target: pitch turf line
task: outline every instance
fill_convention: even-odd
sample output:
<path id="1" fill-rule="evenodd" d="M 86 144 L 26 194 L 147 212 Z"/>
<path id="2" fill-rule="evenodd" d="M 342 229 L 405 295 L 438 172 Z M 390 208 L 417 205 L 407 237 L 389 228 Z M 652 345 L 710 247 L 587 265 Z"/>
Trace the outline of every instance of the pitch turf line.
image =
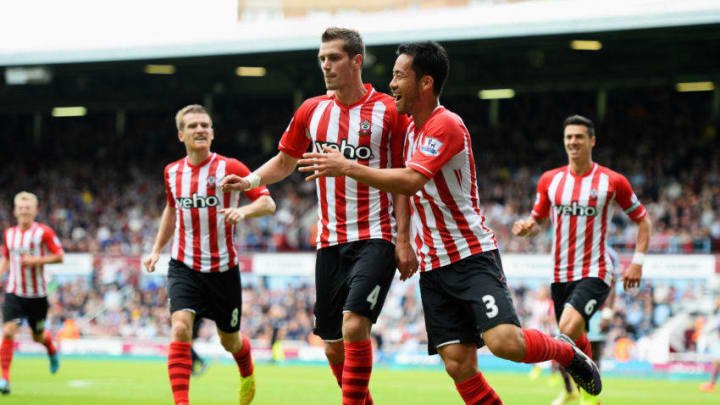
<path id="1" fill-rule="evenodd" d="M 13 360 L 12 377 L 12 395 L 0 397 L 0 404 L 36 405 L 172 405 L 165 361 L 86 360 L 67 358 L 62 360 L 60 372 L 53 376 L 49 374 L 47 360 L 39 357 L 18 356 Z M 326 366 L 294 366 L 276 367 L 260 364 L 257 368 L 258 393 L 253 405 L 335 405 L 340 402 L 340 391 Z M 371 389 L 378 405 L 428 404 L 437 405 L 458 405 L 462 403 L 451 381 L 442 370 L 392 370 L 380 368 L 373 371 Z M 607 378 L 605 384 L 604 405 L 707 405 L 720 403 L 720 393 L 708 394 L 697 391 L 698 381 L 672 381 L 664 380 Z M 550 388 L 546 377 L 531 382 L 525 374 L 487 373 L 487 378 L 500 394 L 507 405 L 548 405 L 557 393 L 558 387 Z M 212 363 L 204 376 L 191 379 L 190 399 L 194 405 L 236 404 L 237 372 L 233 365 Z"/>

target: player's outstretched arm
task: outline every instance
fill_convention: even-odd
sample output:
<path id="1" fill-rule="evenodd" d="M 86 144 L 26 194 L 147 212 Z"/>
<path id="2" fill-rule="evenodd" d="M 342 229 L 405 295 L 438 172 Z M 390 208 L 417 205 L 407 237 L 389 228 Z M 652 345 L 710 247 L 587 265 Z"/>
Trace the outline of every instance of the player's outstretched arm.
<path id="1" fill-rule="evenodd" d="M 306 182 L 322 176 L 327 177 L 348 176 L 362 183 L 381 190 L 404 195 L 413 195 L 425 185 L 430 179 L 410 168 L 377 169 L 362 165 L 347 159 L 336 149 L 323 146 L 324 153 L 305 153 L 302 159 L 297 162 L 302 166 L 297 171 L 304 172 L 315 172 L 310 176 L 306 177 Z"/>
<path id="2" fill-rule="evenodd" d="M 246 218 L 259 217 L 272 214 L 276 211 L 276 205 L 273 199 L 268 195 L 262 195 L 251 203 L 235 208 L 224 208 L 219 211 L 225 215 L 225 221 L 232 224 L 236 224 Z"/>
<path id="3" fill-rule="evenodd" d="M 220 184 L 221 187 L 224 192 L 233 191 L 245 191 L 263 185 L 273 184 L 282 180 L 291 174 L 297 165 L 299 160 L 281 151 L 278 154 L 269 160 L 259 168 L 247 176 L 243 177 L 233 174 L 224 177 Z"/>
<path id="4" fill-rule="evenodd" d="M 534 216 L 529 216 L 528 218 L 519 220 L 514 223 L 512 229 L 512 233 L 517 236 L 524 237 L 532 237 L 538 234 L 540 230 L 543 220 L 537 220 Z"/>
<path id="5" fill-rule="evenodd" d="M 410 242 L 410 219 L 409 198 L 401 194 L 393 194 L 394 202 L 393 206 L 397 225 L 397 238 L 395 250 L 396 265 L 400 273 L 400 279 L 405 280 L 411 277 L 418 269 L 418 261 Z"/>
<path id="6" fill-rule="evenodd" d="M 635 253 L 631 262 L 631 263 L 622 276 L 624 289 L 629 289 L 639 287 L 642 276 L 642 267 L 644 263 L 645 255 L 648 250 L 652 224 L 647 214 L 638 224 L 638 227 Z"/>
<path id="7" fill-rule="evenodd" d="M 162 215 L 160 225 L 151 254 L 146 257 L 143 261 L 145 268 L 148 272 L 154 272 L 156 263 L 159 259 L 159 256 L 162 249 L 168 242 L 172 236 L 174 231 L 176 218 L 176 208 L 168 205 L 167 203 Z"/>
<path id="8" fill-rule="evenodd" d="M 64 259 L 64 254 L 60 253 L 59 253 L 42 256 L 22 255 L 20 261 L 21 266 L 27 266 L 32 267 L 36 266 L 49 264 L 62 263 Z"/>

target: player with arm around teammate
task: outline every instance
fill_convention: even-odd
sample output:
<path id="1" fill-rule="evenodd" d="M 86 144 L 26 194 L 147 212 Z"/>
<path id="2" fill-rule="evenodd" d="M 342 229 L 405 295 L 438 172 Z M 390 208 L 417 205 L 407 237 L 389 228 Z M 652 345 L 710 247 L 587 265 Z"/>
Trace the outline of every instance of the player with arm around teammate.
<path id="1" fill-rule="evenodd" d="M 50 373 L 58 372 L 59 362 L 57 351 L 50 334 L 44 327 L 48 309 L 47 290 L 47 283 L 44 271 L 44 264 L 62 263 L 64 254 L 59 240 L 53 230 L 45 224 L 35 222 L 38 208 L 38 198 L 32 193 L 22 191 L 14 197 L 14 214 L 18 224 L 7 229 L 3 236 L 3 254 L 0 258 L 0 275 L 9 270 L 3 305 L 3 320 L 2 341 L 0 345 L 0 366 L 2 373 L 0 380 L 0 392 L 5 395 L 10 394 L 10 370 L 13 354 L 13 340 L 23 319 L 27 320 L 32 332 L 32 340 L 45 346 L 50 362 Z"/>
<path id="2" fill-rule="evenodd" d="M 434 41 L 400 45 L 390 85 L 398 112 L 411 114 L 412 118 L 405 141 L 404 151 L 405 167 L 388 169 L 370 168 L 351 161 L 332 148 L 323 148 L 322 153 L 306 153 L 300 163 L 302 172 L 315 172 L 309 178 L 347 176 L 376 188 L 410 196 L 414 240 L 421 271 L 420 284 L 430 354 L 439 353 L 465 404 L 502 404 L 500 398 L 478 370 L 477 349 L 485 343 L 495 356 L 518 362 L 534 363 L 553 359 L 568 368 L 578 383 L 597 394 L 602 389 L 596 365 L 565 337 L 554 339 L 536 330 L 521 329 L 510 295 L 493 232 L 487 227 L 480 212 L 475 168 L 470 136 L 460 117 L 439 104 L 439 97 L 450 67 L 446 51 Z"/>
<path id="3" fill-rule="evenodd" d="M 418 266 L 409 241 L 409 217 L 407 197 L 378 190 L 345 177 L 318 179 L 316 183 L 318 200 L 318 229 L 316 271 L 315 334 L 323 339 L 326 357 L 342 393 L 344 405 L 374 403 L 368 387 L 372 369 L 371 327 L 380 314 L 397 266 L 403 280 L 412 275 Z M 382 168 L 397 167 L 402 164 L 402 146 L 408 117 L 397 113 L 392 97 L 376 90 L 369 84 L 363 84 L 361 73 L 364 57 L 364 44 L 358 32 L 350 29 L 331 27 L 322 34 L 318 58 L 328 93 L 305 100 L 295 113 L 279 144 L 279 153 L 246 178 L 230 177 L 222 181 L 226 189 L 242 190 L 282 180 L 294 170 L 298 161 L 310 145 L 319 152 L 324 147 L 332 147 L 362 166 Z"/>
<path id="4" fill-rule="evenodd" d="M 613 277 L 613 265 L 607 248 L 607 229 L 611 219 L 614 205 L 618 204 L 638 227 L 635 253 L 631 263 L 622 276 L 624 289 L 639 287 L 642 274 L 642 269 L 650 238 L 651 224 L 645 209 L 634 193 L 628 180 L 620 174 L 592 161 L 592 150 L 596 142 L 594 123 L 586 117 L 574 115 L 565 119 L 563 138 L 568 160 L 568 165 L 545 172 L 538 182 L 536 200 L 530 216 L 526 219 L 517 221 L 511 229 L 516 236 L 532 236 L 538 233 L 541 224 L 547 217 L 551 217 L 553 236 L 554 279 L 551 289 L 560 332 L 569 336 L 588 356 L 592 357 L 590 343 L 587 338 L 588 321 L 607 299 Z"/>
<path id="5" fill-rule="evenodd" d="M 167 285 L 171 316 L 171 339 L 168 358 L 168 371 L 175 404 L 189 405 L 189 384 L 192 368 L 191 349 L 193 322 L 196 316 L 214 320 L 221 344 L 235 359 L 241 376 L 239 399 L 241 405 L 249 404 L 254 397 L 255 385 L 249 339 L 239 334 L 242 299 L 237 254 L 234 245 L 234 226 L 245 218 L 272 214 L 275 210 L 275 204 L 266 188 L 258 188 L 244 193 L 253 202 L 240 206 L 240 192 L 223 192 L 218 185 L 222 178 L 232 174 L 247 175 L 250 171 L 239 161 L 211 152 L 210 148 L 214 135 L 211 118 L 207 110 L 199 105 L 188 105 L 176 114 L 178 137 L 185 147 L 187 156 L 166 166 L 164 173 L 167 199 L 152 252 L 142 261 L 148 271 L 153 272 L 162 248 L 173 239 Z"/>

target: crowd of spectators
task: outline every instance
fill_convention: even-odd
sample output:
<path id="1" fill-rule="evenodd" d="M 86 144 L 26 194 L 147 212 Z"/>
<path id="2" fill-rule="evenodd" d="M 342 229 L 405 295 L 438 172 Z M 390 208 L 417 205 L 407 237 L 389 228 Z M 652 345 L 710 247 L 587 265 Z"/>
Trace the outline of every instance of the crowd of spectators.
<path id="1" fill-rule="evenodd" d="M 48 123 L 40 135 L 16 140 L 15 134 L 24 131 L 33 118 L 12 116 L 0 131 L 1 141 L 17 146 L 0 151 L 8 170 L 0 171 L 0 227 L 12 226 L 12 196 L 22 189 L 37 193 L 41 203 L 39 219 L 55 229 L 66 251 L 105 254 L 142 255 L 151 249 L 165 199 L 162 175 L 163 165 L 185 155 L 181 144 L 176 141 L 171 112 L 160 114 L 128 114 L 120 129 L 115 116 L 91 116 Z M 603 120 L 596 119 L 598 141 L 593 159 L 627 176 L 655 224 L 649 250 L 659 253 L 703 253 L 720 251 L 720 150 L 717 146 L 718 126 L 711 117 L 709 95 L 682 95 L 663 89 L 611 93 Z M 542 94 L 501 101 L 499 118 L 490 119 L 490 108 L 476 99 L 448 98 L 444 104 L 462 115 L 472 135 L 482 209 L 504 252 L 549 253 L 552 236 L 549 230 L 531 239 L 510 237 L 511 223 L 528 215 L 535 197 L 534 187 L 543 171 L 566 163 L 561 134 L 563 117 L 579 111 L 595 118 L 592 93 Z M 51 324 L 54 331 L 63 328 L 65 319 L 73 319 L 80 334 L 148 338 L 168 336 L 169 320 L 163 283 L 103 283 L 98 280 L 81 278 L 59 285 L 51 295 Z M 269 187 L 278 207 L 276 215 L 244 221 L 238 228 L 237 245 L 243 251 L 300 251 L 313 249 L 317 209 L 314 183 L 306 183 L 297 171 L 286 181 Z M 260 281 L 244 287 L 243 328 L 255 339 L 268 339 L 278 331 L 288 339 L 307 340 L 311 337 L 313 289 L 311 280 L 287 289 L 272 289 Z M 252 169 L 276 153 L 276 144 L 293 110 L 289 104 L 285 111 L 272 102 L 272 111 L 260 103 L 250 110 L 255 120 L 242 120 L 217 104 L 215 151 L 241 159 Z M 395 283 L 375 331 L 383 347 L 392 350 L 423 347 L 426 338 L 417 288 L 414 283 Z M 610 338 L 641 339 L 673 313 L 670 304 L 679 293 L 674 286 L 647 284 L 637 296 L 620 295 Z M 618 208 L 609 229 L 608 242 L 622 252 L 634 249 L 636 228 Z M 513 290 L 519 315 L 526 321 L 541 290 L 520 285 Z M 681 294 L 699 295 L 700 285 L 686 288 Z M 214 336 L 211 329 L 203 328 L 201 338 Z"/>

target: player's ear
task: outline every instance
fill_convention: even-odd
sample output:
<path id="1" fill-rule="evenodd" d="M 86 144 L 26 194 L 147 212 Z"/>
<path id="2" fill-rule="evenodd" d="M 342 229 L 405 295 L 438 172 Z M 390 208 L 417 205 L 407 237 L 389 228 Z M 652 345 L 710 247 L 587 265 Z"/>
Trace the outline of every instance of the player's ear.
<path id="1" fill-rule="evenodd" d="M 357 69 L 361 69 L 362 68 L 364 59 L 362 54 L 355 54 L 351 59 L 353 66 L 357 68 Z"/>
<path id="2" fill-rule="evenodd" d="M 596 138 L 594 135 L 590 137 L 590 146 L 593 147 L 596 145 Z"/>
<path id="3" fill-rule="evenodd" d="M 434 81 L 434 80 L 431 75 L 426 75 L 421 78 L 420 83 L 423 89 L 427 91 L 433 91 Z"/>

